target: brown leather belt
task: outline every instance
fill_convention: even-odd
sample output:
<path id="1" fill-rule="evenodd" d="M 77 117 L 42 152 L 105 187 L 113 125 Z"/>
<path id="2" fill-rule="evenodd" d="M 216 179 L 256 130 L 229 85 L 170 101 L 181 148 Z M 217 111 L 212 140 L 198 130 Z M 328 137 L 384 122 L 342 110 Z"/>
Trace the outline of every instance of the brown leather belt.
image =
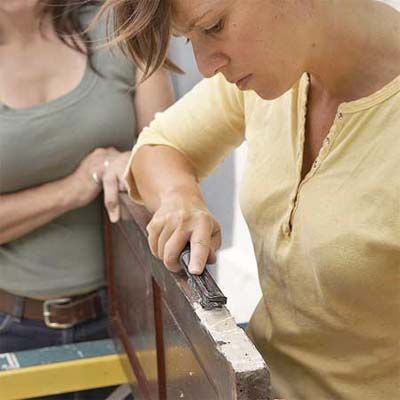
<path id="1" fill-rule="evenodd" d="M 92 292 L 88 294 L 66 298 L 51 299 L 43 301 L 24 297 L 17 296 L 0 289 L 0 311 L 20 318 L 42 321 L 49 327 L 59 329 L 69 328 L 79 323 L 99 318 L 104 314 L 100 296 L 98 292 Z M 20 309 L 19 315 L 17 315 L 18 309 Z"/>

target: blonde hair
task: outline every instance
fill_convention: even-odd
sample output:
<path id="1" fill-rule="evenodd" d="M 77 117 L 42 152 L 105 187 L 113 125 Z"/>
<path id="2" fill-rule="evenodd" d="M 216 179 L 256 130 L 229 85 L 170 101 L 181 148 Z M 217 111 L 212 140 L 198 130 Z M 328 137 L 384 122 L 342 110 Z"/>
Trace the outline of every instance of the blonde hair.
<path id="1" fill-rule="evenodd" d="M 106 0 L 102 6 L 95 20 L 96 21 L 105 16 L 108 21 L 112 18 L 111 25 L 113 32 L 108 32 L 108 41 L 109 45 L 118 45 L 126 56 L 132 60 L 135 64 L 142 67 L 145 79 L 157 70 L 163 66 L 176 72 L 181 72 L 181 70 L 167 58 L 168 46 L 169 46 L 171 30 L 171 0 Z"/>

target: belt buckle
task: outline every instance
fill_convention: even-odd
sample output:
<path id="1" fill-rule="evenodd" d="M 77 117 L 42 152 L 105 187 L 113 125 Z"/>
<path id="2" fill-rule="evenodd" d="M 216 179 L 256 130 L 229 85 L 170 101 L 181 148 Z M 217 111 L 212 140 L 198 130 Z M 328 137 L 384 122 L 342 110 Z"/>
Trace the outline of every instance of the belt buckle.
<path id="1" fill-rule="evenodd" d="M 51 328 L 60 329 L 65 329 L 73 327 L 76 324 L 72 323 L 62 323 L 52 322 L 51 319 L 51 306 L 53 305 L 62 304 L 66 304 L 72 300 L 69 298 L 59 298 L 57 299 L 49 299 L 44 301 L 43 304 L 43 313 L 44 321 L 47 327 Z"/>

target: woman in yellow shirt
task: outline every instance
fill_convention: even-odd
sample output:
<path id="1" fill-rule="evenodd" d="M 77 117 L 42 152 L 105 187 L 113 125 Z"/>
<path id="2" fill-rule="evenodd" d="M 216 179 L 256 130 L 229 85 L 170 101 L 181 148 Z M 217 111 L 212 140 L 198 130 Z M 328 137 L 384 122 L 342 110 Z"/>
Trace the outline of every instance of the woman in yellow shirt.
<path id="1" fill-rule="evenodd" d="M 130 15 L 127 1 L 119 0 L 115 7 L 120 36 L 134 60 L 146 62 L 150 73 L 164 62 L 170 32 L 191 40 L 200 71 L 206 78 L 174 106 L 162 113 L 144 130 L 133 152 L 127 178 L 132 198 L 143 203 L 155 214 L 148 228 L 150 249 L 174 272 L 178 267 L 178 255 L 188 240 L 192 244 L 190 270 L 200 274 L 207 259 L 212 260 L 220 243 L 220 227 L 208 210 L 199 189 L 198 181 L 216 167 L 223 157 L 244 140 L 249 144 L 240 197 L 241 207 L 250 230 L 257 259 L 263 296 L 250 322 L 249 333 L 270 367 L 275 395 L 290 400 L 378 400 L 399 398 L 400 366 L 400 290 L 400 178 L 400 14 L 393 8 L 375 0 L 251 0 L 137 0 L 137 14 Z M 152 43 L 157 52 L 149 53 L 147 44 Z"/>

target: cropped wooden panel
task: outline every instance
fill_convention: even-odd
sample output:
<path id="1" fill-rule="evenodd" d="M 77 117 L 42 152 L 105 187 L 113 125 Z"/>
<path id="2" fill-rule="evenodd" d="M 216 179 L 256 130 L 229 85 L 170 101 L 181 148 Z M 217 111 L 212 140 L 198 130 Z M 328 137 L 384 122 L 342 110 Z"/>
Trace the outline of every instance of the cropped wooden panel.
<path id="1" fill-rule="evenodd" d="M 122 351 L 127 353 L 132 371 L 137 382 L 132 388 L 136 400 L 174 400 L 181 399 L 204 400 L 270 400 L 270 380 L 268 368 L 262 358 L 241 328 L 237 327 L 226 306 L 211 310 L 206 310 L 201 307 L 198 295 L 192 288 L 185 273 L 171 274 L 161 262 L 153 257 L 148 248 L 145 228 L 151 217 L 144 208 L 132 204 L 126 196 L 121 196 L 123 206 L 121 222 L 106 229 L 109 290 L 111 308 L 110 313 L 115 333 Z"/>

